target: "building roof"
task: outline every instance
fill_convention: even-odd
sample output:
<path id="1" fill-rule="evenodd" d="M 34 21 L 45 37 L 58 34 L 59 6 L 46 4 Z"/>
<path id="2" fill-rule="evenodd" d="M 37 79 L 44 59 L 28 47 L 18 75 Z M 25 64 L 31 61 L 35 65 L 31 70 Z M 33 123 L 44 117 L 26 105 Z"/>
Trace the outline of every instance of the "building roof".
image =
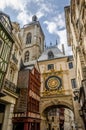
<path id="1" fill-rule="evenodd" d="M 54 59 L 59 58 L 67 57 L 67 56 L 63 54 L 59 48 L 55 45 L 56 46 L 51 46 L 45 49 L 41 56 L 39 57 L 38 61 L 42 61 Z M 49 59 L 49 53 L 52 53 L 53 57 L 51 56 Z"/>

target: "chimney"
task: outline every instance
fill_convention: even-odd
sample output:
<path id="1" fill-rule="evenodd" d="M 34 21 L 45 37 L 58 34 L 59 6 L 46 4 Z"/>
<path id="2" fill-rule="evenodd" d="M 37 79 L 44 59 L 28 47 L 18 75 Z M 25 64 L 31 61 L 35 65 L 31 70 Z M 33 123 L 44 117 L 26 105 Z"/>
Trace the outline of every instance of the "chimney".
<path id="1" fill-rule="evenodd" d="M 64 43 L 63 45 L 62 43 L 62 51 L 65 56 L 65 54 Z"/>

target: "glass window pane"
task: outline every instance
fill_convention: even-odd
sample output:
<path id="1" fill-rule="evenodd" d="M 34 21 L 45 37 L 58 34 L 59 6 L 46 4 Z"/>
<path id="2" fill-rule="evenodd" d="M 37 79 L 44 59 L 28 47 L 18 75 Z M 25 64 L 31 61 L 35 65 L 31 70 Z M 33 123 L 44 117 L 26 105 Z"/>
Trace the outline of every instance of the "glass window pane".
<path id="1" fill-rule="evenodd" d="M 72 88 L 76 88 L 76 80 L 75 79 L 71 79 Z"/>
<path id="2" fill-rule="evenodd" d="M 69 69 L 73 68 L 73 63 L 71 61 L 69 64 Z"/>
<path id="3" fill-rule="evenodd" d="M 28 62 L 29 60 L 29 51 L 26 51 L 25 54 L 24 58 L 24 62 Z"/>
<path id="4" fill-rule="evenodd" d="M 54 69 L 54 64 L 49 64 L 48 66 L 48 70 Z"/>

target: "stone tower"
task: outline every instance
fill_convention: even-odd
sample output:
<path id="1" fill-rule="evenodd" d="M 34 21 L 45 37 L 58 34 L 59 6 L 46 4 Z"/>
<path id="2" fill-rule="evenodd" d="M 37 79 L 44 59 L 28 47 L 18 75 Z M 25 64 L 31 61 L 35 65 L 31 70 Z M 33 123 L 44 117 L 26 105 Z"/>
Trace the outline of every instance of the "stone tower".
<path id="1" fill-rule="evenodd" d="M 37 21 L 37 16 L 34 15 L 32 18 L 32 22 L 31 22 L 28 24 L 23 26 L 23 28 L 21 30 L 21 34 L 23 42 L 23 48 L 22 59 L 24 66 L 32 65 L 35 64 L 36 59 L 37 60 L 44 50 L 44 34 L 42 30 L 41 26 L 38 20 Z"/>

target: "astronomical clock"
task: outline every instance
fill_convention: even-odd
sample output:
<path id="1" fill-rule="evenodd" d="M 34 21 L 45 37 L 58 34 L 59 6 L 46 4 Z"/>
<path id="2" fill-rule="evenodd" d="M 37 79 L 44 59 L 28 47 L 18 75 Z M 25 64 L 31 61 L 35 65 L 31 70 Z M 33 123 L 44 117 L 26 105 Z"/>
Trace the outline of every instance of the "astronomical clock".
<path id="1" fill-rule="evenodd" d="M 45 84 L 46 89 L 49 90 L 59 90 L 62 86 L 62 82 L 60 77 L 52 75 L 53 76 L 50 76 L 46 79 Z"/>

